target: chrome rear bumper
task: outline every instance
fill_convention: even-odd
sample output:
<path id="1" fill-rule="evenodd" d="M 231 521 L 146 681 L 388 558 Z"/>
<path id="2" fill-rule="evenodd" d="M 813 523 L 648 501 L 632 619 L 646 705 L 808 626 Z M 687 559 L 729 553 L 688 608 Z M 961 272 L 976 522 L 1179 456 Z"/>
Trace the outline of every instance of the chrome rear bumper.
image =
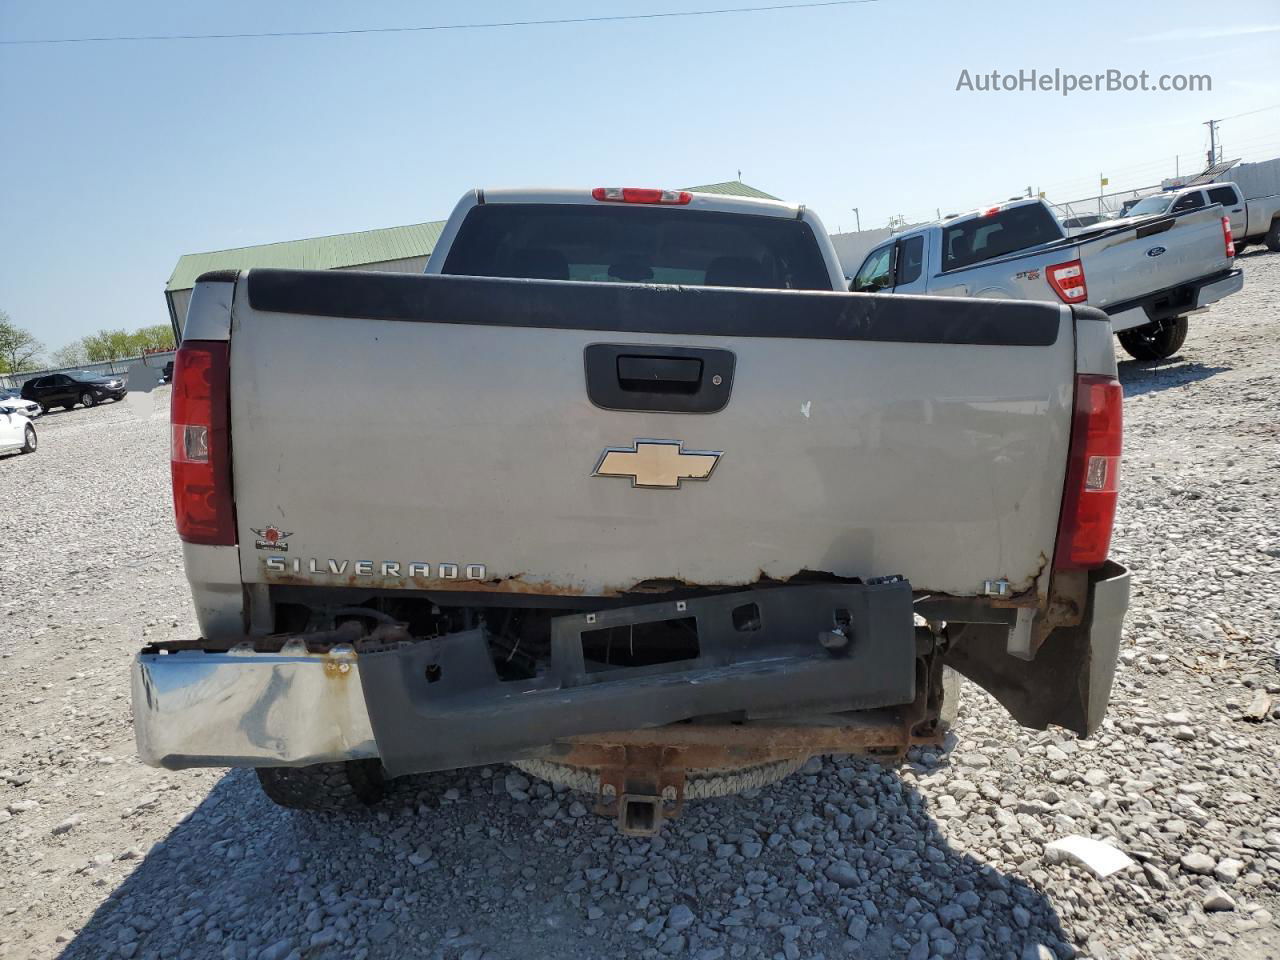
<path id="1" fill-rule="evenodd" d="M 297 641 L 274 653 L 256 653 L 248 644 L 224 653 L 194 651 L 138 654 L 132 667 L 132 694 L 136 740 L 140 758 L 150 765 L 174 769 L 197 766 L 298 766 L 322 762 L 376 757 L 378 753 L 365 703 L 356 654 L 351 645 L 336 645 L 327 653 L 310 653 Z"/>
<path id="2" fill-rule="evenodd" d="M 1235 269 L 1226 277 L 1213 283 L 1206 285 L 1199 290 L 1197 297 L 1197 307 L 1205 307 L 1243 289 L 1244 281 L 1243 270 Z"/>

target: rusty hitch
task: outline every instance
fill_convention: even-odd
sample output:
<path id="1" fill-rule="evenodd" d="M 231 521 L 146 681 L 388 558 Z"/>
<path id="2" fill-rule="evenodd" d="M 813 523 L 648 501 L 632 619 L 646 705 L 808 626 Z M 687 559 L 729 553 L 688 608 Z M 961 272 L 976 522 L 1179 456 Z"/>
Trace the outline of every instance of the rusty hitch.
<path id="1" fill-rule="evenodd" d="M 688 771 L 723 771 L 725 775 L 781 760 L 802 761 L 821 754 L 860 754 L 884 763 L 900 761 L 910 746 L 940 743 L 942 732 L 923 725 L 926 690 L 922 690 L 916 701 L 901 707 L 843 714 L 738 723 L 683 723 L 654 728 L 577 736 L 558 741 L 545 756 L 562 765 L 594 771 L 599 776 L 595 812 L 614 819 L 620 832 L 632 836 L 657 835 L 666 820 L 680 816 L 685 800 L 717 795 L 698 790 L 705 780 L 687 780 Z"/>
<path id="2" fill-rule="evenodd" d="M 681 751 L 678 747 L 657 745 L 628 745 L 618 744 L 602 747 L 604 764 L 599 768 L 599 791 L 596 807 L 597 814 L 614 818 L 621 833 L 633 836 L 651 836 L 659 832 L 664 821 L 678 816 L 684 804 L 685 768 Z"/>

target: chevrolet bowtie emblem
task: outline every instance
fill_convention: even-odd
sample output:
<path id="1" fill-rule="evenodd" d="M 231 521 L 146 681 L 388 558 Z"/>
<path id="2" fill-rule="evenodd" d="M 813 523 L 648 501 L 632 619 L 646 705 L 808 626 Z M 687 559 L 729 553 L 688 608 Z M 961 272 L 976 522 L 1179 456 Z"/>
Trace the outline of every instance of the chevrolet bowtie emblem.
<path id="1" fill-rule="evenodd" d="M 593 476 L 630 478 L 634 487 L 673 489 L 679 488 L 682 480 L 707 480 L 722 454 L 718 451 L 683 451 L 681 441 L 665 440 L 637 440 L 631 448 L 606 448 L 595 468 Z"/>

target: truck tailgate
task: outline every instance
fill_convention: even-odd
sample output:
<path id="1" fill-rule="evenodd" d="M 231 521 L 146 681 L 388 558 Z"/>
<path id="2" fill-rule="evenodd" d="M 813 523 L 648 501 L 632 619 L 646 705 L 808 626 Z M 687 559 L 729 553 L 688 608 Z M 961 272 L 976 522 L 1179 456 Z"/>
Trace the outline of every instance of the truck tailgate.
<path id="1" fill-rule="evenodd" d="M 1151 294 L 1226 271 L 1231 263 L 1225 252 L 1221 207 L 1216 206 L 1177 215 L 1157 218 L 1094 238 L 1084 235 L 1079 238 L 1080 257 L 1085 267 L 1089 304 L 1103 309 L 1141 299 Z"/>
<path id="2" fill-rule="evenodd" d="M 917 590 L 973 596 L 988 579 L 1005 578 L 1017 590 L 1048 588 L 1040 573 L 1052 557 L 1067 453 L 1075 364 L 1073 319 L 1067 307 L 1044 303 L 328 272 L 255 270 L 239 275 L 231 337 L 231 421 L 234 493 L 244 582 L 606 596 L 673 581 L 696 585 L 742 585 L 815 571 L 848 578 L 904 574 Z M 595 400 L 589 396 L 585 355 L 592 344 L 596 350 Z M 707 397 L 714 412 L 680 412 L 697 405 Z"/>

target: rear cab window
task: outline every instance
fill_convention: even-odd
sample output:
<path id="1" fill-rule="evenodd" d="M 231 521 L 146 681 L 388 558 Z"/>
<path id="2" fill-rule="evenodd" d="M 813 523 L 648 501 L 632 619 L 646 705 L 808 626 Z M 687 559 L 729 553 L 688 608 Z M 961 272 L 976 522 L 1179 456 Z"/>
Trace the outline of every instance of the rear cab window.
<path id="1" fill-rule="evenodd" d="M 942 228 L 943 271 L 953 270 L 1036 246 L 1063 239 L 1062 229 L 1051 213 L 1041 204 L 1033 203 L 997 211 L 992 214 L 971 218 Z"/>
<path id="2" fill-rule="evenodd" d="M 1230 206 L 1236 204 L 1238 200 L 1234 187 L 1227 186 L 1213 188 L 1208 190 L 1209 204 L 1220 204 L 1224 206 Z"/>
<path id="3" fill-rule="evenodd" d="M 822 252 L 810 226 L 802 220 L 711 211 L 623 205 L 492 203 L 474 207 L 461 224 L 442 269 L 443 274 L 511 278 L 812 290 L 831 290 L 831 281 Z"/>

